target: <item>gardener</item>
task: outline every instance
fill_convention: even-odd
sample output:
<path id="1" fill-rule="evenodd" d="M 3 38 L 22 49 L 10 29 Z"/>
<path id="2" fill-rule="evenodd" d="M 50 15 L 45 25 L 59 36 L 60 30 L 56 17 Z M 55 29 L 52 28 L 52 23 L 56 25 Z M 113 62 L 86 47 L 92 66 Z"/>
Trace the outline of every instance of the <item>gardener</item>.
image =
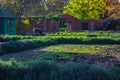
<path id="1" fill-rule="evenodd" d="M 33 32 L 35 33 L 35 35 L 39 36 L 37 35 L 42 35 L 42 31 L 41 28 L 33 28 Z"/>

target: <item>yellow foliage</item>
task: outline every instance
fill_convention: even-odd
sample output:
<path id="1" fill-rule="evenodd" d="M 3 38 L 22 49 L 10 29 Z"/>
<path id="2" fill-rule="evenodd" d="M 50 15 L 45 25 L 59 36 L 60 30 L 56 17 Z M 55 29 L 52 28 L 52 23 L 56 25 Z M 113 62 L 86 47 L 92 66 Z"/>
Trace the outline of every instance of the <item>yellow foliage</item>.
<path id="1" fill-rule="evenodd" d="M 29 19 L 24 19 L 22 20 L 17 23 L 17 27 L 20 28 L 26 28 L 30 27 L 30 24 Z"/>
<path id="2" fill-rule="evenodd" d="M 71 15 L 77 18 L 78 19 L 93 19 L 105 16 L 103 14 L 105 13 L 105 9 L 107 8 L 106 4 L 101 0 L 69 0 L 69 4 L 64 7 L 64 9 L 63 13 Z"/>
<path id="3" fill-rule="evenodd" d="M 21 21 L 25 24 L 29 24 L 29 19 L 26 19 Z"/>

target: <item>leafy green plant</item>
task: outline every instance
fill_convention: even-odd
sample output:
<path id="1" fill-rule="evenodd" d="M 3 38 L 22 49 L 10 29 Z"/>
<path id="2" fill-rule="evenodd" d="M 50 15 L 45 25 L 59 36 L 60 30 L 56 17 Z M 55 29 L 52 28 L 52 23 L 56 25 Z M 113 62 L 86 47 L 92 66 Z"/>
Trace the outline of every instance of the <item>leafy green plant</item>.
<path id="1" fill-rule="evenodd" d="M 60 32 L 66 32 L 66 28 L 60 28 Z"/>

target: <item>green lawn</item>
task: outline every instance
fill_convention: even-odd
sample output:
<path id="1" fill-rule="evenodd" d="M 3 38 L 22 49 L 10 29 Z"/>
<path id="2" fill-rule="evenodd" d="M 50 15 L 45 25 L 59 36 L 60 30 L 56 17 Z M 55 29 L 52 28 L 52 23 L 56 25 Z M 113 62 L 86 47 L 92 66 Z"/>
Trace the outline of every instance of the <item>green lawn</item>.
<path id="1" fill-rule="evenodd" d="M 105 52 L 106 49 L 114 46 L 112 45 L 113 46 L 107 45 L 79 45 L 75 44 L 77 45 L 71 44 L 65 44 L 61 45 L 55 45 L 47 47 L 46 47 L 42 50 L 49 52 L 60 52 L 67 53 L 80 54 L 94 54 L 102 52 Z"/>
<path id="2" fill-rule="evenodd" d="M 71 44 L 63 44 L 59 45 L 56 45 L 45 47 L 41 49 L 43 51 L 42 54 L 36 57 L 35 60 L 43 59 L 44 60 L 50 61 L 63 60 L 72 61 L 72 59 L 76 56 L 78 56 L 82 54 L 88 55 L 92 55 L 90 56 L 95 55 L 100 55 L 98 54 L 102 55 L 106 55 L 108 47 L 109 48 L 113 48 L 117 46 L 118 45 L 85 45 Z M 40 53 L 39 51 L 38 53 Z"/>

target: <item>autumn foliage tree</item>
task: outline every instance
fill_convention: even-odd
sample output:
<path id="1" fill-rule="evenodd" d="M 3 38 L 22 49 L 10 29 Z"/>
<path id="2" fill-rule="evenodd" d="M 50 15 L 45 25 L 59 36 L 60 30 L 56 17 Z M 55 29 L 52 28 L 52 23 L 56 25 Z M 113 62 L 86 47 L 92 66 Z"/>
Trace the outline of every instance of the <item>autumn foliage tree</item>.
<path id="1" fill-rule="evenodd" d="M 69 4 L 64 7 L 64 11 L 62 11 L 66 14 L 72 15 L 73 16 L 77 18 L 78 19 L 93 19 L 97 18 L 102 17 L 104 16 L 105 10 L 107 7 L 105 3 L 104 4 L 103 0 L 69 0 Z"/>
<path id="2" fill-rule="evenodd" d="M 13 12 L 16 16 L 18 16 L 22 15 L 22 10 L 23 12 L 22 6 L 23 8 L 22 1 L 23 0 L 0 0 L 0 8 L 6 8 Z"/>
<path id="3" fill-rule="evenodd" d="M 4 8 L 3 7 L 8 9 L 12 11 L 12 12 L 16 14 L 16 16 L 20 16 L 18 17 L 23 16 L 29 16 L 27 17 L 36 16 L 40 16 L 41 17 L 49 13 L 50 12 L 63 12 L 63 8 L 68 2 L 68 0 L 0 0 L 0 8 Z"/>
<path id="4" fill-rule="evenodd" d="M 63 12 L 63 8 L 65 4 L 65 0 L 47 0 L 47 5 L 48 11 L 53 12 L 51 11 L 56 11 Z"/>
<path id="5" fill-rule="evenodd" d="M 109 17 L 116 18 L 114 19 L 120 18 L 120 4 L 119 0 L 103 0 L 108 7 L 109 7 L 106 11 L 105 18 Z"/>

